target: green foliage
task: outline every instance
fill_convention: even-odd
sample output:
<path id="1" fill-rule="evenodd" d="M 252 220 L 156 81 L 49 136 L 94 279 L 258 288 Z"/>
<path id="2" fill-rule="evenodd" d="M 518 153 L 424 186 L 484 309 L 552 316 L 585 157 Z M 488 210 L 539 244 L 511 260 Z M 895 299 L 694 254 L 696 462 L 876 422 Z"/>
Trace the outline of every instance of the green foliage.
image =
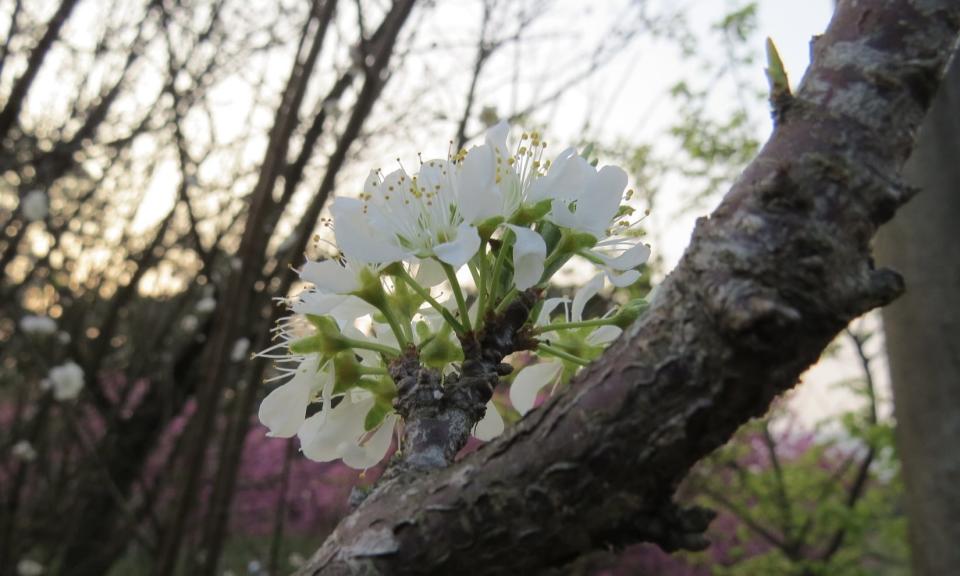
<path id="1" fill-rule="evenodd" d="M 903 491 L 893 439 L 893 422 L 877 418 L 877 402 L 868 356 L 862 355 L 863 377 L 845 381 L 841 384 L 864 399 L 864 407 L 822 422 L 816 431 L 796 433 L 782 409 L 743 428 L 729 444 L 699 465 L 684 490 L 702 504 L 719 509 L 737 522 L 732 534 L 715 528 L 711 534 L 715 546 L 727 550 L 725 562 L 718 566 L 713 558 L 691 555 L 693 562 L 711 565 L 714 574 L 732 576 L 763 574 L 785 574 L 857 576 L 872 574 L 906 574 L 909 551 L 900 501 Z M 847 334 L 861 353 L 868 336 L 851 332 Z M 786 431 L 772 431 L 786 426 Z M 827 433 L 831 428 L 841 433 Z"/>

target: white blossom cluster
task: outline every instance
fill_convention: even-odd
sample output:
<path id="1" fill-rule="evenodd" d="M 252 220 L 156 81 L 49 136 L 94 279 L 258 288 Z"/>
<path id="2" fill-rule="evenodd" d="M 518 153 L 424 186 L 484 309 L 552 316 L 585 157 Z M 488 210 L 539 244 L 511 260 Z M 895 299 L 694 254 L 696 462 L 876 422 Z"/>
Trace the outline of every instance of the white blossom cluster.
<path id="1" fill-rule="evenodd" d="M 523 135 L 512 149 L 508 148 L 509 125 L 501 123 L 487 131 L 485 143 L 438 160 L 421 161 L 418 172 L 411 174 L 401 167 L 390 173 L 371 171 L 358 198 L 338 197 L 330 208 L 337 253 L 327 260 L 306 262 L 299 275 L 309 286 L 290 305 L 291 313 L 276 326 L 277 344 L 260 354 L 277 360 L 283 383 L 263 400 L 258 415 L 273 437 L 299 437 L 303 454 L 316 461 L 342 460 L 351 467 L 365 469 L 382 460 L 402 419 L 392 408 L 397 389 L 387 371 L 391 361 L 414 349 L 421 363 L 450 375 L 464 358 L 461 339 L 482 331 L 486 322 L 508 307 L 521 292 L 533 288 L 546 289 L 559 268 L 576 255 L 597 267 L 598 274 L 569 299 L 552 297 L 538 303 L 529 321 L 538 341 L 535 362 L 518 371 L 509 386 L 509 402 L 522 415 L 533 408 L 542 389 L 552 390 L 601 353 L 637 315 L 643 302 L 632 302 L 596 318 L 584 318 L 585 304 L 609 283 L 621 288 L 638 281 L 651 249 L 639 240 L 624 169 L 610 165 L 599 169 L 571 147 L 550 160 L 543 159 L 547 145 L 536 132 Z M 503 431 L 503 419 L 492 401 L 473 435 L 488 440 Z M 457 277 L 469 273 L 475 289 L 468 295 Z"/>

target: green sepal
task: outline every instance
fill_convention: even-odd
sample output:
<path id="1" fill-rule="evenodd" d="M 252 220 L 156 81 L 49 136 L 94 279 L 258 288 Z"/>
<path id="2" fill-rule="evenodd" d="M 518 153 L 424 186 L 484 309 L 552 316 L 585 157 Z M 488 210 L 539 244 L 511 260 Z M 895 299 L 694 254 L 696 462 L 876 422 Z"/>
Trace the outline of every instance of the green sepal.
<path id="1" fill-rule="evenodd" d="M 597 244 L 597 238 L 593 235 L 585 232 L 581 232 L 568 229 L 567 234 L 569 234 L 569 241 L 572 247 L 572 249 L 568 252 L 575 252 L 579 250 L 591 248 Z"/>
<path id="2" fill-rule="evenodd" d="M 415 323 L 415 330 L 418 337 L 418 340 L 422 343 L 428 339 L 431 335 L 430 329 L 428 324 L 425 321 L 421 320 Z"/>
<path id="3" fill-rule="evenodd" d="M 303 355 L 315 353 L 320 353 L 322 349 L 322 343 L 323 339 L 319 336 L 310 336 L 291 342 L 287 347 L 292 354 Z"/>
<path id="4" fill-rule="evenodd" d="M 290 343 L 288 347 L 293 354 L 304 354 L 317 353 L 324 357 L 328 357 L 350 348 L 342 337 L 338 326 L 335 320 L 328 316 L 321 316 L 306 314 L 307 319 L 316 329 L 318 333 Z"/>
<path id="5" fill-rule="evenodd" d="M 381 274 L 392 276 L 400 276 L 404 274 L 405 270 L 401 262 L 394 262 L 385 267 L 381 269 Z"/>
<path id="6" fill-rule="evenodd" d="M 552 199 L 546 199 L 531 205 L 522 205 L 516 213 L 511 219 L 511 223 L 520 226 L 528 226 L 533 223 L 540 221 L 551 209 L 552 203 Z"/>
<path id="7" fill-rule="evenodd" d="M 333 393 L 336 394 L 345 392 L 356 385 L 362 375 L 360 363 L 351 349 L 350 350 L 336 354 L 333 359 L 335 384 Z"/>
<path id="8" fill-rule="evenodd" d="M 386 416 L 392 411 L 392 407 L 390 403 L 377 397 L 377 399 L 366 415 L 364 422 L 364 427 L 365 431 L 371 431 L 381 424 Z"/>
<path id="9" fill-rule="evenodd" d="M 403 318 L 409 320 L 415 315 L 425 300 L 421 295 L 414 291 L 404 282 L 399 282 L 395 284 L 394 292 L 390 298 L 390 304 L 391 308 L 400 312 Z"/>
<path id="10" fill-rule="evenodd" d="M 626 328 L 630 325 L 649 307 L 649 303 L 643 299 L 633 299 L 623 306 L 613 319 L 612 325 L 622 328 Z"/>
<path id="11" fill-rule="evenodd" d="M 393 381 L 389 376 L 374 376 L 365 376 L 356 382 L 356 386 L 367 390 L 375 395 L 379 399 L 391 402 L 396 395 L 396 386 Z"/>
<path id="12" fill-rule="evenodd" d="M 381 283 L 379 275 L 372 272 L 369 268 L 365 268 L 361 273 L 360 278 L 361 287 L 353 293 L 351 293 L 377 308 L 382 308 L 386 303 L 386 294 Z"/>
<path id="13" fill-rule="evenodd" d="M 441 369 L 451 362 L 457 362 L 462 361 L 464 357 L 462 348 L 458 343 L 451 341 L 448 336 L 449 328 L 447 324 L 442 331 L 428 343 L 421 347 L 419 356 L 422 363 L 431 368 Z M 445 328 L 447 333 L 443 332 Z"/>
<path id="14" fill-rule="evenodd" d="M 483 239 L 489 239 L 497 228 L 505 219 L 501 216 L 496 216 L 487 219 L 481 222 L 477 226 L 478 234 Z"/>

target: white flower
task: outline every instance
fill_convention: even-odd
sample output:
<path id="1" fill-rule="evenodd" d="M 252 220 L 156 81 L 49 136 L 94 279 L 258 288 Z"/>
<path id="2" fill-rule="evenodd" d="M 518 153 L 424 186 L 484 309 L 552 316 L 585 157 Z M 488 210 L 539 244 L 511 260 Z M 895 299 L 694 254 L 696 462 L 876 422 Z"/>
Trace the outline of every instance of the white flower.
<path id="1" fill-rule="evenodd" d="M 45 219 L 48 213 L 48 198 L 45 192 L 41 190 L 33 190 L 25 195 L 21 202 L 21 211 L 25 219 L 31 222 Z"/>
<path id="2" fill-rule="evenodd" d="M 183 330 L 187 332 L 192 332 L 198 327 L 199 321 L 196 316 L 192 315 L 187 315 L 182 319 L 180 323 Z"/>
<path id="3" fill-rule="evenodd" d="M 414 257 L 423 258 L 434 257 L 458 269 L 479 250 L 480 238 L 475 227 L 463 220 L 458 207 L 454 179 L 455 166 L 447 160 L 432 160 L 423 164 L 419 173 L 411 177 L 402 169 L 392 172 L 382 179 L 375 170 L 370 173 L 360 198 L 337 198 L 331 207 L 335 226 L 335 234 L 338 246 L 350 260 L 365 263 L 390 263 Z"/>
<path id="4" fill-rule="evenodd" d="M 43 336 L 53 334 L 57 329 L 57 324 L 53 319 L 46 316 L 32 315 L 28 315 L 21 318 L 19 324 L 21 331 L 27 334 Z"/>
<path id="5" fill-rule="evenodd" d="M 563 371 L 563 363 L 558 360 L 549 360 L 540 363 L 525 367 L 516 376 L 509 389 L 509 396 L 512 406 L 523 416 L 533 408 L 538 394 L 545 386 L 558 383 Z"/>
<path id="6" fill-rule="evenodd" d="M 241 338 L 236 340 L 231 351 L 231 360 L 234 362 L 239 362 L 245 359 L 248 350 L 250 345 L 250 340 L 246 338 Z"/>
<path id="7" fill-rule="evenodd" d="M 618 213 L 627 181 L 627 175 L 621 168 L 614 166 L 605 166 L 598 171 L 572 148 L 568 148 L 557 157 L 546 174 L 532 183 L 531 199 L 537 201 L 548 199 L 552 200 L 551 208 L 548 219 L 560 226 L 591 234 L 598 239 L 605 237 L 607 228 Z"/>
<path id="8" fill-rule="evenodd" d="M 650 247 L 635 238 L 623 237 L 611 237 L 597 243 L 593 248 L 585 251 L 587 256 L 592 258 L 605 274 L 612 284 L 618 287 L 626 287 L 637 281 L 641 275 L 637 268 L 647 262 L 651 253 Z"/>
<path id="9" fill-rule="evenodd" d="M 531 135 L 524 134 L 514 154 L 509 153 L 506 142 L 510 127 L 504 120 L 486 131 L 485 144 L 471 148 L 464 158 L 458 174 L 458 186 L 460 209 L 467 221 L 476 224 L 490 218 L 499 217 L 508 220 L 522 206 L 529 203 L 533 184 L 542 175 L 541 162 L 546 143 L 541 140 L 539 134 L 535 132 Z"/>
<path id="10" fill-rule="evenodd" d="M 333 385 L 333 374 L 332 365 L 328 364 L 321 370 L 318 355 L 311 355 L 300 362 L 289 381 L 274 389 L 262 402 L 259 408 L 258 417 L 261 423 L 269 429 L 268 436 L 286 438 L 296 435 L 306 419 L 307 408 L 318 392 Z"/>
<path id="11" fill-rule="evenodd" d="M 650 248 L 628 232 L 634 226 L 625 219 L 617 221 L 628 178 L 626 172 L 615 166 L 605 166 L 598 170 L 572 148 L 568 148 L 557 157 L 545 175 L 534 182 L 529 195 L 532 201 L 551 200 L 551 209 L 546 218 L 556 225 L 592 235 L 598 242 L 584 254 L 600 267 L 615 286 L 622 287 L 627 286 L 639 279 L 640 275 L 636 268 L 646 263 L 650 255 Z"/>
<path id="12" fill-rule="evenodd" d="M 17 567 L 17 572 L 18 576 L 41 576 L 44 572 L 44 566 L 38 562 L 30 559 L 23 559 L 18 562 Z"/>
<path id="13" fill-rule="evenodd" d="M 598 274 L 576 292 L 571 306 L 565 307 L 570 302 L 564 298 L 552 298 L 545 300 L 536 322 L 537 327 L 548 325 L 551 313 L 561 304 L 565 305 L 563 323 L 574 323 L 584 321 L 583 312 L 586 305 L 604 286 L 604 274 Z M 584 343 L 594 346 L 605 346 L 617 338 L 622 332 L 621 328 L 611 325 L 598 327 L 587 335 Z M 555 332 L 545 332 L 540 338 L 549 342 L 556 338 Z"/>
<path id="14" fill-rule="evenodd" d="M 35 460 L 37 456 L 37 452 L 29 441 L 25 440 L 20 440 L 13 445 L 11 452 L 14 457 L 25 462 L 31 462 Z"/>
<path id="15" fill-rule="evenodd" d="M 533 407 L 539 393 L 545 386 L 557 384 L 562 376 L 564 366 L 562 360 L 551 359 L 537 364 L 525 367 L 517 375 L 510 387 L 509 396 L 514 407 L 522 416 Z M 585 305 L 604 287 L 604 274 L 597 275 L 575 293 L 572 303 L 568 298 L 550 298 L 544 301 L 535 324 L 542 327 L 550 325 L 550 317 L 559 306 L 564 305 L 564 315 L 562 323 L 573 323 L 582 322 Z M 583 339 L 583 343 L 597 347 L 606 346 L 622 334 L 622 329 L 612 325 L 603 325 L 592 330 Z M 542 334 L 540 338 L 548 343 L 560 338 L 556 332 L 549 331 Z"/>
<path id="16" fill-rule="evenodd" d="M 332 403 L 324 399 L 324 409 L 306 420 L 298 433 L 304 455 L 311 460 L 324 462 L 341 459 L 350 467 L 358 469 L 367 469 L 382 460 L 389 448 L 393 433 L 399 416 L 395 414 L 388 414 L 375 430 L 368 432 L 363 428 L 367 413 L 373 408 L 376 400 L 371 393 L 360 389 L 353 389 L 342 396 L 339 403 L 331 408 Z"/>
<path id="17" fill-rule="evenodd" d="M 314 285 L 318 292 L 339 295 L 347 295 L 362 289 L 367 282 L 375 281 L 379 272 L 378 267 L 371 267 L 364 264 L 357 264 L 345 259 L 327 259 L 320 261 L 314 261 L 308 260 L 301 269 L 299 274 L 301 279 Z"/>
<path id="18" fill-rule="evenodd" d="M 487 402 L 484 416 L 476 425 L 473 432 L 473 436 L 482 441 L 489 441 L 498 436 L 504 431 L 504 421 L 496 406 L 492 400 Z"/>
<path id="19" fill-rule="evenodd" d="M 528 228 L 511 225 L 506 226 L 515 233 L 515 241 L 513 247 L 514 279 L 515 286 L 519 290 L 524 290 L 538 284 L 544 271 L 546 253 L 546 245 L 542 237 L 536 232 Z"/>
<path id="20" fill-rule="evenodd" d="M 84 385 L 84 374 L 82 368 L 71 360 L 62 365 L 52 368 L 49 372 L 46 380 L 43 385 L 45 389 L 52 389 L 54 398 L 59 401 L 66 401 L 74 399 L 78 396 Z"/>
<path id="21" fill-rule="evenodd" d="M 216 300 L 212 297 L 208 296 L 201 299 L 196 303 L 195 307 L 195 311 L 200 314 L 206 314 L 211 312 L 215 310 L 216 306 Z"/>

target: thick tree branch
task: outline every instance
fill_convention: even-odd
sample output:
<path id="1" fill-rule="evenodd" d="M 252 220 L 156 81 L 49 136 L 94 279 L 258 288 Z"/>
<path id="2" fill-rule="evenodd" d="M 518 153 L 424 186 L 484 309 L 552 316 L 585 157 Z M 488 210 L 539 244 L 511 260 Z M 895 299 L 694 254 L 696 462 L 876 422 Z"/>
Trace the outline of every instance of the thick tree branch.
<path id="1" fill-rule="evenodd" d="M 569 389 L 530 414 L 501 437 L 451 467 L 428 474 L 403 474 L 385 481 L 341 524 L 300 574 L 533 573 L 598 548 L 646 539 L 668 547 L 695 545 L 706 515 L 699 511 L 685 515 L 670 503 L 675 487 L 697 461 L 726 441 L 742 423 L 765 412 L 773 398 L 791 387 L 849 320 L 900 295 L 904 283 L 895 272 L 873 268 L 869 243 L 877 227 L 913 194 L 898 176 L 957 39 L 960 5 L 951 0 L 889 0 L 866 3 L 842 1 L 827 32 L 815 42 L 814 62 L 795 96 L 779 103 L 777 128 L 769 142 L 711 216 L 700 220 L 681 264 L 664 282 L 646 314 L 598 361 L 581 372 Z"/>

